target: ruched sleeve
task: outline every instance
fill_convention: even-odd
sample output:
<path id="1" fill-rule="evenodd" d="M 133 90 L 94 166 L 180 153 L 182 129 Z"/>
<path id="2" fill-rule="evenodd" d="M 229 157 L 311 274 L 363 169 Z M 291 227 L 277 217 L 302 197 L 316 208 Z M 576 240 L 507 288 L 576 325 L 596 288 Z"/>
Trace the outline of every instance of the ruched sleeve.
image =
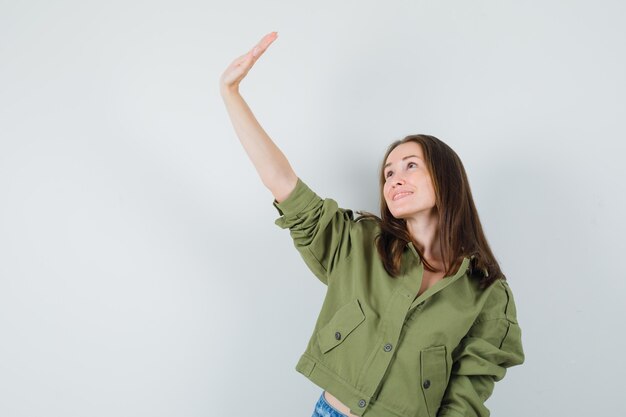
<path id="1" fill-rule="evenodd" d="M 438 412 L 437 417 L 488 417 L 490 413 L 483 403 L 492 395 L 495 382 L 500 380 L 505 376 L 506 368 L 521 364 L 525 361 L 521 340 L 521 330 L 518 324 L 515 304 L 512 293 L 506 281 L 498 280 L 492 284 L 492 291 L 487 300 L 483 309 L 469 331 L 452 354 L 453 362 L 450 379 Z"/>
<path id="2" fill-rule="evenodd" d="M 337 202 L 330 198 L 322 199 L 299 178 L 295 188 L 285 200 L 279 203 L 275 199 L 273 203 L 281 216 L 274 223 L 284 229 L 289 229 L 294 244 L 309 268 L 324 284 L 328 285 L 329 276 L 339 262 L 349 255 L 351 246 L 350 237 L 350 231 L 354 220 L 352 210 L 339 208 Z"/>

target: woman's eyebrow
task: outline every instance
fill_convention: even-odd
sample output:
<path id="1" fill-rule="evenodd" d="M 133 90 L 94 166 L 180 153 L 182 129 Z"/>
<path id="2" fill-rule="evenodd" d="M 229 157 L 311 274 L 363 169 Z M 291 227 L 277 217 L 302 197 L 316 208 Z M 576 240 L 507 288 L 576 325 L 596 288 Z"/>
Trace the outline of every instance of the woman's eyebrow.
<path id="1" fill-rule="evenodd" d="M 411 155 L 407 156 L 401 159 L 404 160 L 405 160 L 412 157 L 417 157 L 415 158 L 421 159 L 423 159 L 416 155 Z M 386 168 L 392 164 L 391 162 L 386 164 L 385 164 L 383 168 L 385 169 Z"/>

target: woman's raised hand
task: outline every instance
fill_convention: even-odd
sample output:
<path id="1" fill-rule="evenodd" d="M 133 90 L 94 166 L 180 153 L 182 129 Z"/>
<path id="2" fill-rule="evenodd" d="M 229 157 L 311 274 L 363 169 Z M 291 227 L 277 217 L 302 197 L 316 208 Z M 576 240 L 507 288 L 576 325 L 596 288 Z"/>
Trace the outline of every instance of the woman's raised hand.
<path id="1" fill-rule="evenodd" d="M 277 37 L 277 32 L 271 32 L 263 37 L 248 53 L 234 60 L 224 72 L 220 78 L 220 91 L 228 113 L 236 133 L 240 141 L 255 167 L 263 183 L 272 193 L 278 202 L 283 202 L 296 186 L 298 178 L 286 157 L 266 133 L 238 91 L 239 84 L 259 57 Z"/>
<path id="2" fill-rule="evenodd" d="M 247 74 L 257 60 L 277 37 L 277 32 L 271 32 L 263 37 L 254 47 L 245 54 L 235 59 L 228 67 L 220 77 L 220 90 L 222 94 L 230 92 L 237 92 L 241 81 Z"/>

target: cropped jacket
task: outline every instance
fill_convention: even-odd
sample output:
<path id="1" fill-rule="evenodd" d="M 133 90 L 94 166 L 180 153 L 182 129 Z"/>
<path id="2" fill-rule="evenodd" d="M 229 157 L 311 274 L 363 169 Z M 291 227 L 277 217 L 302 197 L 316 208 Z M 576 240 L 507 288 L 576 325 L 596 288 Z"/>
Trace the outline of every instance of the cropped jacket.
<path id="1" fill-rule="evenodd" d="M 478 279 L 469 274 L 469 256 L 465 258 L 455 273 L 438 281 L 418 296 L 424 268 L 412 243 L 407 244 L 403 253 L 401 274 L 394 278 L 385 269 L 375 246 L 375 237 L 380 231 L 377 221 L 366 219 L 355 221 L 352 210 L 339 208 L 335 199 L 321 198 L 298 177 L 296 187 L 283 202 L 273 202 L 280 216 L 274 223 L 281 228 L 289 229 L 294 245 L 311 271 L 328 288 L 311 337 L 294 369 L 347 405 L 353 414 L 366 417 L 488 417 L 490 411 L 483 405 L 492 393 L 495 382 L 503 378 L 508 367 L 523 364 L 524 356 L 514 297 L 506 280 L 499 279 L 485 289 L 479 289 Z"/>

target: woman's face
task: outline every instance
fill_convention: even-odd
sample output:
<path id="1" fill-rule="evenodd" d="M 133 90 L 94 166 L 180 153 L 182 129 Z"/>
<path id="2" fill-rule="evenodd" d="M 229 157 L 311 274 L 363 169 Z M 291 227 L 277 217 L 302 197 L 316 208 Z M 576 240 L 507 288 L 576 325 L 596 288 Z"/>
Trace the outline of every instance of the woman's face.
<path id="1" fill-rule="evenodd" d="M 409 141 L 398 146 L 391 151 L 386 160 L 383 174 L 385 178 L 383 193 L 388 207 L 392 215 L 396 218 L 403 218 L 412 217 L 420 213 L 430 215 L 435 205 L 435 193 L 431 177 L 426 165 L 421 145 L 415 142 Z"/>

